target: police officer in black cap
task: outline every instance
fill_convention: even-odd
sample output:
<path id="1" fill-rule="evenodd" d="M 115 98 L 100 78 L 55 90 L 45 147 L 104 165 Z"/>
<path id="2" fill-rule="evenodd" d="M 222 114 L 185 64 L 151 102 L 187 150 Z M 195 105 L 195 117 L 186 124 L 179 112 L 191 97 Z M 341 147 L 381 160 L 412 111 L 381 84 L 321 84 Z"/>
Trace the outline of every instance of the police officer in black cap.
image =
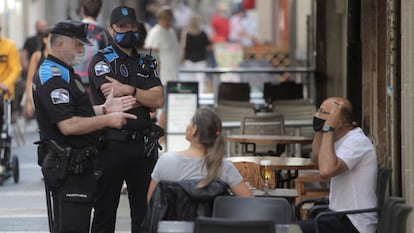
<path id="1" fill-rule="evenodd" d="M 146 211 L 146 196 L 150 180 L 150 175 L 156 160 L 146 157 L 147 139 L 151 126 L 150 113 L 151 109 L 161 108 L 164 103 L 163 89 L 157 73 L 155 59 L 137 52 L 136 47 L 143 41 L 145 33 L 141 23 L 137 21 L 134 9 L 121 5 L 113 10 L 110 17 L 110 25 L 108 29 L 113 38 L 113 44 L 98 52 L 92 60 L 89 70 L 89 74 L 93 95 L 98 104 L 103 103 L 112 89 L 114 90 L 114 96 L 119 96 L 133 95 L 137 101 L 137 105 L 128 112 L 137 116 L 137 120 L 128 120 L 126 125 L 121 130 L 107 129 L 102 136 L 106 146 L 103 157 L 105 166 L 99 189 L 98 198 L 94 207 L 94 217 L 92 225 L 92 232 L 114 232 L 117 211 L 121 189 L 124 179 L 127 185 L 131 211 L 132 232 L 140 232 L 140 226 Z"/>
<path id="2" fill-rule="evenodd" d="M 100 174 L 95 165 L 94 160 L 100 153 L 96 146 L 98 142 L 98 135 L 96 131 L 105 127 L 121 128 L 128 119 L 136 119 L 135 115 L 123 112 L 132 108 L 136 103 L 135 98 L 131 97 L 114 98 L 111 92 L 108 96 L 107 101 L 98 106 L 92 106 L 78 76 L 74 73 L 72 66 L 82 59 L 84 51 L 84 44 L 90 44 L 86 37 L 87 25 L 76 21 L 61 21 L 52 28 L 50 38 L 51 51 L 48 56 L 40 66 L 34 78 L 33 85 L 33 93 L 40 133 L 40 144 L 38 150 L 38 162 L 42 167 L 42 172 L 44 176 L 47 198 L 50 232 L 88 232 L 90 228 L 90 220 L 93 196 L 96 191 L 96 182 Z"/>

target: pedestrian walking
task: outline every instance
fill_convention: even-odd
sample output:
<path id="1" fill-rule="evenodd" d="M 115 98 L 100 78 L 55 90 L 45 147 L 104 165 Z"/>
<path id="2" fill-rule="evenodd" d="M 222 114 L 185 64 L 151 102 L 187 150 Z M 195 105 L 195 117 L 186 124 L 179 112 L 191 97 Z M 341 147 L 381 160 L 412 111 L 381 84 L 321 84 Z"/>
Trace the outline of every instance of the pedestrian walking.
<path id="1" fill-rule="evenodd" d="M 100 138 L 106 144 L 101 159 L 104 166 L 104 171 L 99 186 L 99 193 L 94 208 L 94 214 L 92 226 L 92 232 L 114 232 L 115 228 L 116 216 L 123 180 L 127 184 L 131 213 L 131 229 L 133 233 L 140 232 L 140 226 L 147 207 L 146 198 L 150 177 L 155 161 L 152 151 L 157 150 L 156 146 L 158 139 L 151 136 L 151 129 L 152 123 L 150 117 L 151 109 L 161 108 L 164 103 L 163 89 L 157 72 L 155 59 L 149 55 L 138 53 L 136 48 L 145 34 L 143 24 L 138 22 L 133 8 L 122 6 L 114 8 L 110 17 L 110 25 L 108 29 L 113 38 L 113 44 L 98 52 L 93 58 L 89 70 L 92 94 L 98 104 L 103 103 L 107 98 L 112 88 L 115 96 L 134 96 L 138 102 L 129 112 L 137 116 L 137 120 L 130 120 L 120 129 L 106 128 Z"/>
<path id="2" fill-rule="evenodd" d="M 40 49 L 33 53 L 30 59 L 29 66 L 27 73 L 24 96 L 22 100 L 22 103 L 24 107 L 23 112 L 24 117 L 28 120 L 32 119 L 34 116 L 34 107 L 32 95 L 32 89 L 33 77 L 35 73 L 48 55 L 50 48 L 48 41 L 49 41 L 49 37 L 50 29 L 41 34 L 41 45 Z"/>
<path id="3" fill-rule="evenodd" d="M 0 89 L 3 91 L 8 91 L 10 95 L 9 98 L 13 98 L 15 90 L 15 84 L 21 72 L 22 68 L 19 57 L 19 53 L 15 43 L 11 40 L 1 35 L 2 28 L 0 26 Z M 0 126 L 4 125 L 3 124 L 3 116 L 4 112 L 3 107 L 3 102 L 4 101 L 0 100 Z M 0 92 L 0 97 L 3 98 L 3 92 Z"/>
<path id="4" fill-rule="evenodd" d="M 50 42 L 51 47 L 48 56 L 40 66 L 34 77 L 33 94 L 40 134 L 40 142 L 38 150 L 38 162 L 42 167 L 47 196 L 49 223 L 50 231 L 54 233 L 73 232 L 89 232 L 91 211 L 97 184 L 101 171 L 94 162 L 99 155 L 98 145 L 98 135 L 96 131 L 104 127 L 121 128 L 127 120 L 137 118 L 132 114 L 122 112 L 131 108 L 136 102 L 134 98 L 129 97 L 113 98 L 111 92 L 106 102 L 98 106 L 92 106 L 78 76 L 74 72 L 72 66 L 81 61 L 84 51 L 83 44 L 89 44 L 86 38 L 87 25 L 77 21 L 60 21 L 51 29 Z"/>
<path id="5" fill-rule="evenodd" d="M 195 13 L 191 18 L 186 29 L 182 31 L 180 42 L 181 52 L 181 59 L 184 68 L 189 68 L 202 69 L 207 67 L 207 53 L 212 51 L 212 45 L 207 35 L 201 27 L 201 17 Z M 186 81 L 197 81 L 199 86 L 199 94 L 206 92 L 205 86 L 206 78 L 206 74 L 199 72 L 201 73 L 187 74 L 183 75 L 181 80 Z"/>
<path id="6" fill-rule="evenodd" d="M 159 10 L 157 15 L 158 23 L 154 27 L 149 30 L 144 46 L 145 48 L 150 49 L 154 52 L 159 56 L 160 66 L 160 78 L 165 89 L 168 81 L 179 81 L 179 44 L 176 33 L 173 28 L 173 10 L 167 5 L 163 5 Z M 162 128 L 165 128 L 166 114 L 166 107 L 159 112 L 158 123 Z M 162 138 L 160 143 L 164 143 L 164 138 Z"/>

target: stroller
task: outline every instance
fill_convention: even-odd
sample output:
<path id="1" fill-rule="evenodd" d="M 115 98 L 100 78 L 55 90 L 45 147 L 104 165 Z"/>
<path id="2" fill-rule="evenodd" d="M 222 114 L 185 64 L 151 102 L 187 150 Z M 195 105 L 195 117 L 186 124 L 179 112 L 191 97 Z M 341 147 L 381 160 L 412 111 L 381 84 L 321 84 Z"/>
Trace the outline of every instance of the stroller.
<path id="1" fill-rule="evenodd" d="M 10 93 L 6 90 L 1 90 L 2 93 L 0 97 L 2 106 L 0 108 L 0 115 L 2 115 L 2 119 L 0 121 L 2 127 L 0 133 L 0 186 L 3 186 L 4 181 L 13 176 L 14 182 L 18 184 L 19 178 L 19 161 L 16 155 L 11 156 L 11 138 L 12 140 L 11 133 L 11 102 Z"/>

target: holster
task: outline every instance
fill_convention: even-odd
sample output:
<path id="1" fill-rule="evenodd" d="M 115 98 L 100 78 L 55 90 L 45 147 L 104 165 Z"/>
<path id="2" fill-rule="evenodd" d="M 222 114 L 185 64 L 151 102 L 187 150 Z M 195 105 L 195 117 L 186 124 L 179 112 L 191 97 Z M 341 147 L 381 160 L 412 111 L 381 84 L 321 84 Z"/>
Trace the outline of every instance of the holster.
<path id="1" fill-rule="evenodd" d="M 39 166 L 42 166 L 44 160 L 47 153 L 47 146 L 45 141 L 40 140 L 33 143 L 36 145 L 37 145 L 37 162 Z"/>
<path id="2" fill-rule="evenodd" d="M 42 170 L 45 180 L 45 182 L 54 188 L 60 187 L 61 184 L 66 180 L 68 172 L 68 163 L 71 153 L 71 149 L 69 148 L 64 149 L 55 142 L 51 140 L 49 141 L 43 141 L 38 145 L 42 145 L 42 149 L 38 149 L 42 153 L 46 152 L 44 158 L 41 164 Z"/>
<path id="3" fill-rule="evenodd" d="M 163 136 L 164 136 L 165 132 L 164 129 L 154 123 L 153 122 L 146 136 L 144 136 L 144 152 L 146 157 L 149 158 L 154 159 L 158 159 L 158 150 L 163 148 L 162 147 L 159 143 L 159 138 Z"/>

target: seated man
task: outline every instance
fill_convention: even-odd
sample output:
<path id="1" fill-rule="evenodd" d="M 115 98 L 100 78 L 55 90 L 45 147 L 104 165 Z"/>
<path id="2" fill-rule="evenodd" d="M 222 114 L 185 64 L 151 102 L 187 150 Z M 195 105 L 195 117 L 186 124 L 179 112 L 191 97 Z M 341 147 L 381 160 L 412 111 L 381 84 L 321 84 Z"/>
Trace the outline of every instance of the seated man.
<path id="1" fill-rule="evenodd" d="M 352 105 L 347 99 L 339 97 L 326 98 L 314 116 L 314 125 L 315 133 L 312 147 L 312 151 L 319 166 L 320 174 L 323 178 L 331 178 L 329 202 L 329 208 L 333 211 L 373 208 L 377 206 L 376 186 L 377 168 L 377 158 L 375 149 L 370 140 L 361 129 L 353 124 L 352 117 Z M 319 224 L 321 232 L 373 233 L 376 231 L 377 215 L 374 211 L 370 213 L 348 215 L 341 217 L 334 216 L 330 217 L 322 218 Z M 314 219 L 298 222 L 304 233 L 308 233 L 315 232 Z"/>

